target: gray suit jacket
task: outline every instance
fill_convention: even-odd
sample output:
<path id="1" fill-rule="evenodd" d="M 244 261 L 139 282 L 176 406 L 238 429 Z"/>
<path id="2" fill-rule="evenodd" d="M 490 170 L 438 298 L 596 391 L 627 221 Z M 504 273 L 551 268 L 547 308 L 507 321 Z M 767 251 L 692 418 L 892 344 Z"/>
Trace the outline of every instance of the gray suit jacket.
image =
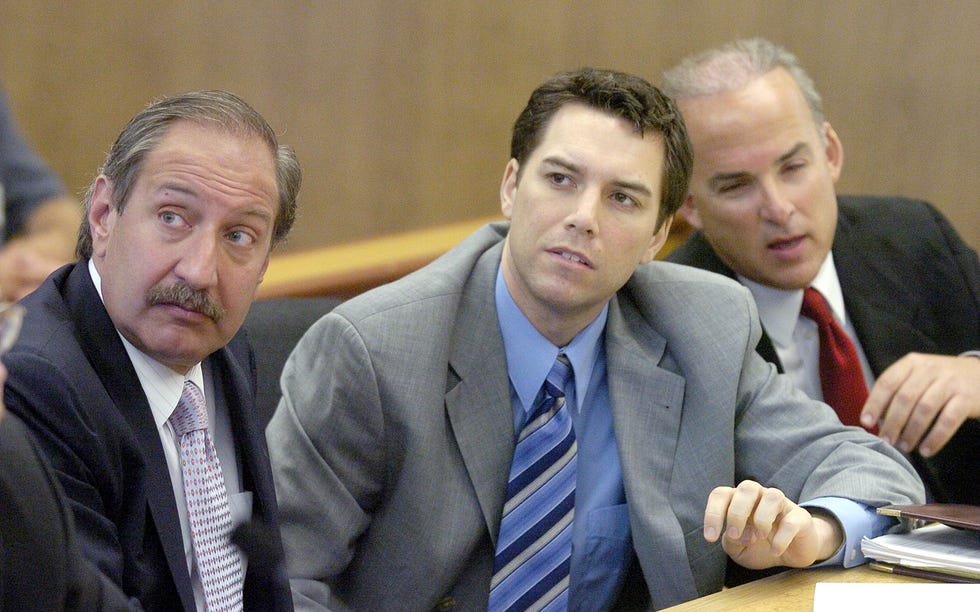
<path id="1" fill-rule="evenodd" d="M 418 272 L 341 305 L 310 328 L 289 359 L 282 376 L 283 397 L 268 432 L 294 598 L 298 606 L 369 609 L 486 608 L 494 547 L 514 444 L 508 375 L 492 292 L 507 224 L 482 227 L 451 252 Z M 922 500 L 921 482 L 899 453 L 859 429 L 842 427 L 829 407 L 806 398 L 755 353 L 760 330 L 750 293 L 720 276 L 661 262 L 642 267 L 611 302 L 605 334 L 610 395 L 635 552 L 654 607 L 665 607 L 721 589 L 727 559 L 720 545 L 707 543 L 701 535 L 704 504 L 712 488 L 750 478 L 780 488 L 793 499 L 806 500 L 825 495 L 845 496 L 872 505 Z"/>
<path id="2" fill-rule="evenodd" d="M 980 347 L 980 259 L 936 208 L 925 202 L 894 197 L 838 196 L 839 214 L 832 250 L 847 310 L 876 377 L 910 351 L 955 355 Z M 968 419 L 942 451 L 927 460 L 916 452 L 909 457 L 937 502 L 980 504 L 980 488 L 976 485 L 980 459 L 980 420 Z M 722 262 L 701 233 L 696 232 L 667 259 L 736 278 L 734 272 Z M 763 332 L 757 352 L 781 370 L 781 364 L 770 338 Z"/>

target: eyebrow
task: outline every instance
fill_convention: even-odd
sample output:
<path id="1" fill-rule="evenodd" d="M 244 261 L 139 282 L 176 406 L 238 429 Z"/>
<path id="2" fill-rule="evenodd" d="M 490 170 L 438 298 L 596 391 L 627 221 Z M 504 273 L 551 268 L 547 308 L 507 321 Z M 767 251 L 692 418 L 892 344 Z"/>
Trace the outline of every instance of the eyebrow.
<path id="1" fill-rule="evenodd" d="M 197 192 L 190 187 L 182 183 L 176 182 L 166 182 L 158 185 L 154 191 L 154 193 L 159 194 L 167 191 L 171 191 L 190 196 L 196 196 Z"/>
<path id="2" fill-rule="evenodd" d="M 643 183 L 621 180 L 613 180 L 612 184 L 619 188 L 633 191 L 648 196 L 654 195 L 649 188 Z M 574 163 L 555 156 L 551 156 L 543 159 L 543 163 L 560 167 L 577 174 L 582 174 L 583 172 L 581 167 Z"/>
<path id="3" fill-rule="evenodd" d="M 777 161 L 781 163 L 786 161 L 797 155 L 801 152 L 809 149 L 809 144 L 805 142 L 799 142 L 784 154 L 779 157 Z"/>
<path id="4" fill-rule="evenodd" d="M 717 188 L 718 184 L 724 182 L 747 177 L 749 174 L 743 171 L 728 173 L 719 173 L 712 176 L 708 181 L 710 188 Z M 802 142 L 798 142 L 785 153 L 775 160 L 780 164 L 796 156 L 801 152 L 809 149 L 808 143 Z"/>
<path id="5" fill-rule="evenodd" d="M 168 190 L 191 197 L 197 197 L 198 192 L 194 189 L 181 183 L 173 182 L 168 182 L 160 185 L 153 193 L 161 193 Z M 278 213 L 278 203 L 275 203 L 272 212 L 260 207 L 252 207 L 242 210 L 243 216 L 256 217 L 266 220 L 274 220 Z"/>

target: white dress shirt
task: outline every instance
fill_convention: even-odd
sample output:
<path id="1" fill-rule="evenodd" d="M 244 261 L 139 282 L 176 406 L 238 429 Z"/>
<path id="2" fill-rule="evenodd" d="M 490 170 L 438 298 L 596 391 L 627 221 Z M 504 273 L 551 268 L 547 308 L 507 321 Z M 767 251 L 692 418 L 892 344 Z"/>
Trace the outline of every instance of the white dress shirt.
<path id="1" fill-rule="evenodd" d="M 206 610 L 203 590 L 195 562 L 191 532 L 181 472 L 179 440 L 169 420 L 181 396 L 185 380 L 192 380 L 203 392 L 206 399 L 209 423 L 209 433 L 218 455 L 227 492 L 233 525 L 237 525 L 250 519 L 252 507 L 252 492 L 242 491 L 230 417 L 224 405 L 218 409 L 209 372 L 199 362 L 185 374 L 178 373 L 142 352 L 120 334 L 121 339 L 139 379 L 152 412 L 167 463 L 180 523 L 187 566 L 193 587 L 198 610 Z M 96 289 L 102 299 L 101 278 L 93 262 L 89 259 L 89 270 Z M 246 568 L 246 561 L 243 555 L 243 574 Z"/>
<path id="2" fill-rule="evenodd" d="M 749 289 L 755 300 L 762 325 L 771 340 L 785 372 L 792 378 L 796 386 L 812 398 L 823 401 L 819 372 L 819 339 L 816 323 L 800 314 L 803 298 L 803 289 L 785 290 L 766 286 L 739 275 L 738 280 Z M 855 345 L 862 367 L 866 384 L 870 390 L 875 378 L 853 326 L 846 314 L 843 296 L 833 259 L 833 254 L 829 252 L 811 286 L 818 290 L 827 301 L 835 319 L 839 323 Z"/>

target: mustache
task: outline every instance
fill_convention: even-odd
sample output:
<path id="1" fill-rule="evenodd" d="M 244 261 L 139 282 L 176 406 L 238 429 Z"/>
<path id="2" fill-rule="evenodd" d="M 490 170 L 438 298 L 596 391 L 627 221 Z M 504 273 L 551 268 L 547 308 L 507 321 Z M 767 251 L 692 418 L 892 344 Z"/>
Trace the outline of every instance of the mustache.
<path id="1" fill-rule="evenodd" d="M 204 290 L 197 290 L 183 283 L 176 283 L 172 285 L 152 287 L 147 293 L 146 300 L 149 305 L 170 304 L 202 314 L 216 322 L 220 321 L 225 315 L 225 310 Z"/>

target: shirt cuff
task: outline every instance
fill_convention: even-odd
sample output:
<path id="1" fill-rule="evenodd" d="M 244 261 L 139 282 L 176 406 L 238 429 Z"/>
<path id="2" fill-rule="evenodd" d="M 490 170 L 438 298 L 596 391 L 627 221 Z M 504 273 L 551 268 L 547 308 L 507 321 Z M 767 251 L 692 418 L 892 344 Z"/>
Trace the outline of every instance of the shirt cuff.
<path id="1" fill-rule="evenodd" d="M 861 551 L 862 537 L 874 538 L 885 533 L 898 522 L 896 518 L 877 514 L 876 508 L 849 499 L 836 497 L 822 497 L 800 504 L 800 506 L 820 509 L 832 515 L 840 523 L 844 536 L 844 543 L 833 556 L 821 562 L 816 563 L 810 567 L 841 566 L 848 568 L 863 564 L 867 561 Z"/>

